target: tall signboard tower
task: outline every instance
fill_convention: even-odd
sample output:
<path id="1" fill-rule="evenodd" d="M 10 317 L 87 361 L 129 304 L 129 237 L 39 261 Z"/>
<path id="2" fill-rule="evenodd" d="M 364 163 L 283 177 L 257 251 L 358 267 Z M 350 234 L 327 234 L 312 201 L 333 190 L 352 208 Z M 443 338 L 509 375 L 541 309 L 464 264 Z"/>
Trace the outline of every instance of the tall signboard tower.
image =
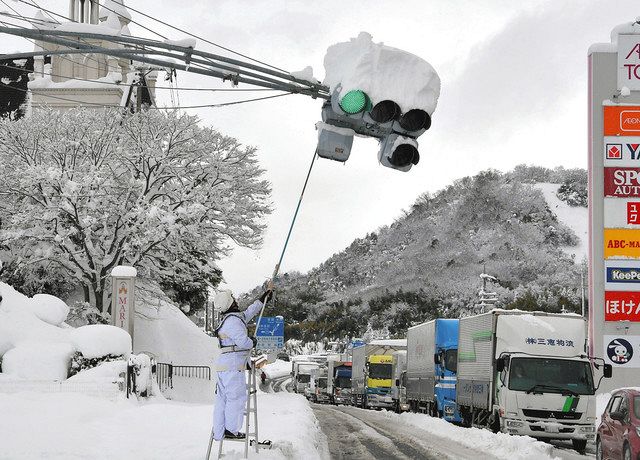
<path id="1" fill-rule="evenodd" d="M 613 378 L 603 380 L 600 391 L 626 386 L 637 380 L 640 373 L 640 21 L 615 27 L 611 34 L 611 43 L 593 45 L 589 50 L 588 66 L 589 84 L 589 305 L 589 349 L 592 356 L 602 357 L 613 366 Z"/>

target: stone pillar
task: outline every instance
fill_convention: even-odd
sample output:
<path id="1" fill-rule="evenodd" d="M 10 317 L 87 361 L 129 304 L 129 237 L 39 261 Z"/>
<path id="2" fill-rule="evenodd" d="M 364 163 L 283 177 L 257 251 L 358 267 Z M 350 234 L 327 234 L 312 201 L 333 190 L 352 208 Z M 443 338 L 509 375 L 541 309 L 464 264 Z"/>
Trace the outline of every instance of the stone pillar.
<path id="1" fill-rule="evenodd" d="M 114 326 L 119 327 L 129 332 L 132 340 L 132 348 L 133 350 L 134 332 L 135 302 L 135 280 L 137 273 L 135 268 L 128 266 L 117 266 L 111 271 L 112 283 L 112 309 L 111 322 Z"/>

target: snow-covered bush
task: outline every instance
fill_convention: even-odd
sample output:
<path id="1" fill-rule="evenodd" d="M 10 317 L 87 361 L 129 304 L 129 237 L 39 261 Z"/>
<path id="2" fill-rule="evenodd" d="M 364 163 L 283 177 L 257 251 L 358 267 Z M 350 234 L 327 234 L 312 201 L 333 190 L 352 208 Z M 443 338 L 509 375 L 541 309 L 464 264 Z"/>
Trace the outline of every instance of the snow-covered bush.
<path id="1" fill-rule="evenodd" d="M 81 352 L 77 352 L 72 356 L 69 371 L 69 377 L 74 376 L 80 372 L 95 368 L 104 363 L 118 361 L 126 362 L 124 355 L 116 355 L 110 354 L 101 357 L 91 358 L 84 357 Z"/>
<path id="2" fill-rule="evenodd" d="M 99 358 L 111 355 L 128 357 L 131 352 L 132 344 L 131 337 L 128 332 L 120 328 L 109 325 L 86 325 L 73 330 L 70 335 L 73 344 L 75 348 L 83 357 L 88 359 Z"/>
<path id="3" fill-rule="evenodd" d="M 3 373 L 19 378 L 39 380 L 63 380 L 67 378 L 70 366 L 71 358 L 74 352 L 73 348 L 70 343 L 38 342 L 25 342 L 18 345 L 5 353 L 3 357 L 2 367 Z"/>

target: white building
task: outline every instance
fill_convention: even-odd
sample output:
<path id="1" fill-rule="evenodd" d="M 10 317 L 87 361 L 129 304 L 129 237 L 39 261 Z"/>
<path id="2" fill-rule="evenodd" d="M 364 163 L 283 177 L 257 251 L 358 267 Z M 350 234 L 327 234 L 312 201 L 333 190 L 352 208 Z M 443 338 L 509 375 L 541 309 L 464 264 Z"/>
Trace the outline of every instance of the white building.
<path id="1" fill-rule="evenodd" d="M 34 109 L 45 106 L 62 109 L 80 106 L 122 106 L 127 99 L 136 71 L 145 66 L 133 62 L 129 59 L 109 56 L 102 54 L 76 54 L 39 56 L 34 58 L 34 71 L 30 78 L 31 104 Z M 93 33 L 107 35 L 130 35 L 128 27 L 131 17 L 122 0 L 102 0 L 100 5 L 98 0 L 69 0 L 69 9 L 68 16 L 73 22 L 56 23 L 51 17 L 47 18 L 40 10 L 35 17 L 43 23 L 39 28 L 73 32 Z M 125 46 L 102 40 L 83 39 L 73 36 L 64 38 L 103 48 L 117 49 Z M 156 71 L 148 72 L 148 68 L 143 72 L 149 89 L 147 98 L 153 104 L 155 92 Z M 55 51 L 69 49 L 64 46 L 36 41 L 35 51 Z M 134 99 L 138 91 L 133 91 Z"/>

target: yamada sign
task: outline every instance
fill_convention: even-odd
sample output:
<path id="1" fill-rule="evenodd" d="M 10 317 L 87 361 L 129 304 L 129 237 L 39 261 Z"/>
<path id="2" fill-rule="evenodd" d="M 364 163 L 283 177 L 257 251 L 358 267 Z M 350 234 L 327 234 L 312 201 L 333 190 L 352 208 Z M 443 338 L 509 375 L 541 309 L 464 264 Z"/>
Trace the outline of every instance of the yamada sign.
<path id="1" fill-rule="evenodd" d="M 640 167 L 640 137 L 621 137 L 605 137 L 604 142 L 604 166 L 609 167 Z"/>
<path id="2" fill-rule="evenodd" d="M 618 90 L 625 86 L 631 90 L 640 90 L 640 35 L 618 35 Z"/>
<path id="3" fill-rule="evenodd" d="M 640 136 L 640 106 L 617 106 L 604 106 L 604 136 Z"/>

